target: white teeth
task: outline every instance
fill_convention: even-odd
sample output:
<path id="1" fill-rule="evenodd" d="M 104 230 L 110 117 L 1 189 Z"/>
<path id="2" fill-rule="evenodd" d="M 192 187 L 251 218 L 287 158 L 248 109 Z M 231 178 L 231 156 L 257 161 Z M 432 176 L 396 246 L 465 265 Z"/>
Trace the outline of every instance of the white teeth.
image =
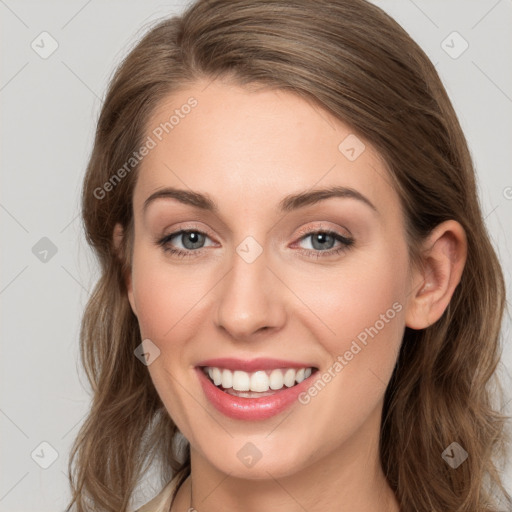
<path id="1" fill-rule="evenodd" d="M 284 374 L 284 383 L 287 387 L 291 387 L 295 384 L 295 380 L 296 372 L 294 369 L 287 369 L 285 373 Z"/>
<path id="2" fill-rule="evenodd" d="M 231 388 L 233 385 L 233 376 L 232 372 L 226 369 L 225 368 L 222 372 L 222 381 L 221 383 L 222 387 L 227 388 Z"/>
<path id="3" fill-rule="evenodd" d="M 221 372 L 219 368 L 214 367 L 213 370 L 213 376 L 212 376 L 214 384 L 217 385 L 221 384 L 222 379 Z"/>
<path id="4" fill-rule="evenodd" d="M 233 389 L 239 391 L 250 391 L 250 377 L 248 373 L 243 371 L 235 371 L 233 374 Z"/>
<path id="5" fill-rule="evenodd" d="M 288 388 L 300 383 L 311 375 L 313 371 L 311 367 L 298 369 L 291 368 L 285 369 L 261 370 L 251 373 L 239 370 L 232 371 L 224 368 L 210 367 L 205 367 L 203 370 L 210 378 L 216 386 L 220 385 L 225 389 L 232 389 L 236 391 L 247 392 L 259 392 L 263 393 L 272 390 L 279 390 L 286 386 Z"/>
<path id="6" fill-rule="evenodd" d="M 250 387 L 251 391 L 262 392 L 268 391 L 269 387 L 269 378 L 265 371 L 257 371 L 251 375 L 250 380 Z"/>
<path id="7" fill-rule="evenodd" d="M 283 375 L 282 371 L 278 369 L 273 369 L 270 375 L 269 381 L 269 387 L 273 390 L 278 390 L 282 388 L 284 384 Z"/>

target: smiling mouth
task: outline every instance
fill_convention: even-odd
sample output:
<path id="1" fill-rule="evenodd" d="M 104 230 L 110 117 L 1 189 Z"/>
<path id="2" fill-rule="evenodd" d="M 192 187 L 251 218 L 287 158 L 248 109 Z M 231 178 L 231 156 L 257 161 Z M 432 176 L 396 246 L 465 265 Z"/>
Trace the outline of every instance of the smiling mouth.
<path id="1" fill-rule="evenodd" d="M 315 367 L 293 368 L 278 368 L 270 370 L 258 370 L 254 372 L 248 372 L 240 370 L 231 370 L 224 368 L 208 366 L 204 366 L 200 369 L 216 387 L 228 394 L 239 397 L 248 398 L 255 398 L 267 396 L 275 394 L 283 390 L 296 386 L 319 370 Z"/>

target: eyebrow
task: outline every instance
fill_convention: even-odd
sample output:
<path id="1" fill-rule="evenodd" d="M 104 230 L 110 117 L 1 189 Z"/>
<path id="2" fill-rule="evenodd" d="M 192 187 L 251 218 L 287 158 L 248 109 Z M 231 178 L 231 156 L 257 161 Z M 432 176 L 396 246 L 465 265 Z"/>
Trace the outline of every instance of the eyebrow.
<path id="1" fill-rule="evenodd" d="M 355 199 L 365 204 L 378 214 L 378 211 L 371 201 L 358 191 L 348 187 L 335 186 L 326 188 L 310 190 L 286 196 L 278 203 L 278 207 L 281 212 L 290 212 L 308 206 L 312 205 L 324 200 L 336 197 L 341 198 L 348 198 Z M 158 190 L 149 196 L 145 201 L 143 207 L 143 213 L 145 213 L 149 205 L 157 199 L 174 199 L 184 204 L 217 214 L 220 212 L 218 206 L 212 198 L 207 194 L 170 187 L 166 187 Z"/>

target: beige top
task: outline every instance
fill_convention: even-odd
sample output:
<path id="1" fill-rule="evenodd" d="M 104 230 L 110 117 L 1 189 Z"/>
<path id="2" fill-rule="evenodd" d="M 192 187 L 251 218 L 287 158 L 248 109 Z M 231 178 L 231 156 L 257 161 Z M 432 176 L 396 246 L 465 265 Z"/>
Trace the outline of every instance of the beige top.
<path id="1" fill-rule="evenodd" d="M 173 494 L 181 475 L 179 471 L 174 476 L 166 485 L 159 494 L 150 501 L 135 511 L 136 512 L 169 512 L 171 508 L 171 502 Z"/>

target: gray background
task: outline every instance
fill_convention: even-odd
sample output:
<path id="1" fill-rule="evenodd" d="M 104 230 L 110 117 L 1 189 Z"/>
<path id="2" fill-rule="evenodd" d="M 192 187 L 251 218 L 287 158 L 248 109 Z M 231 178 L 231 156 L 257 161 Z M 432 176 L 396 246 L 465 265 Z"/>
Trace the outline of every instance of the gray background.
<path id="1" fill-rule="evenodd" d="M 3 236 L 1 256 L 0 293 L 1 308 L 0 411 L 1 444 L 0 511 L 63 511 L 69 495 L 66 473 L 70 446 L 90 404 L 86 381 L 78 363 L 78 337 L 80 317 L 98 273 L 92 254 L 84 241 L 79 218 L 79 192 L 105 87 L 116 65 L 153 20 L 181 11 L 186 2 L 70 0 L 54 1 L 0 0 L 2 51 L 0 86 L 0 100 L 2 109 L 0 222 Z M 512 211 L 511 135 L 512 129 L 512 37 L 512 0 L 383 0 L 375 2 L 391 14 L 425 50 L 439 71 L 464 128 L 477 169 L 481 201 L 486 221 L 504 267 L 509 296 L 511 292 L 512 240 L 509 236 Z M 512 369 L 512 350 L 510 340 L 510 312 L 503 323 L 504 357 L 500 370 L 509 386 Z M 56 51 L 44 60 L 30 45 L 39 45 L 38 52 L 51 50 L 50 37 L 39 35 L 46 30 L 59 45 Z M 159 489 L 152 479 L 140 491 L 137 501 L 142 502 Z M 512 488 L 512 470 L 505 471 L 508 488 Z M 504 409 L 511 414 L 511 403 Z"/>

